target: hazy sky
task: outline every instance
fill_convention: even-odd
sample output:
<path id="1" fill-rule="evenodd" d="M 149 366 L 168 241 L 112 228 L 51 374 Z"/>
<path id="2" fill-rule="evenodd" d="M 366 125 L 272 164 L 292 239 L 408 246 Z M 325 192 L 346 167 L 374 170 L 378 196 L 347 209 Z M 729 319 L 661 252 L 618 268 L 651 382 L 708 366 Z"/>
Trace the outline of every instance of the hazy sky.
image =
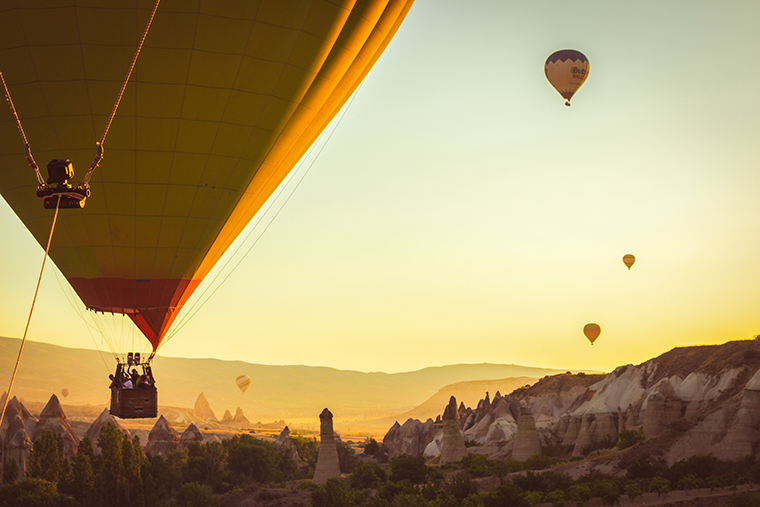
<path id="1" fill-rule="evenodd" d="M 400 30 L 366 80 L 321 153 L 301 164 L 273 208 L 278 218 L 265 217 L 242 251 L 272 223 L 238 268 L 160 353 L 169 356 L 234 358 L 262 364 L 307 364 L 368 371 L 397 372 L 444 364 L 486 362 L 573 369 L 610 370 L 619 365 L 644 361 L 676 346 L 725 342 L 760 334 L 760 110 L 758 61 L 760 1 L 543 1 L 537 2 L 417 0 Z M 4 201 L 0 199 L 0 294 L 0 336 L 22 336 L 43 252 Z M 69 304 L 48 263 L 28 339 L 72 347 L 95 348 L 85 325 Z M 549 53 L 568 48 L 582 51 L 590 60 L 590 76 L 568 107 L 544 77 L 543 65 Z M 586 322 L 599 322 L 603 331 L 593 348 L 582 336 Z M 620 260 L 627 252 L 638 258 L 630 273 Z"/>

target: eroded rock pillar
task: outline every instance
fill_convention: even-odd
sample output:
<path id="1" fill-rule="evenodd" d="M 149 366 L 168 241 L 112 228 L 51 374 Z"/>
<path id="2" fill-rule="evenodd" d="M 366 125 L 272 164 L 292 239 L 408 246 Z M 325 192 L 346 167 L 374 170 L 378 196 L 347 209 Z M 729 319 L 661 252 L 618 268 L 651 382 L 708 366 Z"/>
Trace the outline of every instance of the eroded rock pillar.
<path id="1" fill-rule="evenodd" d="M 326 407 L 320 415 L 321 428 L 320 435 L 320 444 L 318 452 L 318 458 L 313 481 L 318 484 L 325 484 L 330 477 L 340 477 L 340 471 L 339 462 L 333 427 L 333 415 Z"/>

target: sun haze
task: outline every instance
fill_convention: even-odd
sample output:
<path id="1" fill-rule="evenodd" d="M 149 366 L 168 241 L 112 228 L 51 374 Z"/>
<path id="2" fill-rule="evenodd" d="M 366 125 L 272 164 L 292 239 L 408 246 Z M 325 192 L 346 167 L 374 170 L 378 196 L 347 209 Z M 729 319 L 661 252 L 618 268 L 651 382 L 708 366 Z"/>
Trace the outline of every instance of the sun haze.
<path id="1" fill-rule="evenodd" d="M 306 364 L 358 370 L 396 372 L 454 363 L 507 363 L 554 368 L 608 370 L 622 364 L 642 362 L 675 346 L 718 343 L 759 334 L 760 220 L 756 199 L 760 185 L 760 105 L 757 94 L 760 2 L 576 2 L 530 2 L 417 0 L 386 50 L 359 89 L 272 199 L 270 214 L 256 217 L 205 281 L 195 297 L 193 316 L 159 352 L 167 356 L 229 358 L 264 364 Z M 0 200 L 1 260 L 0 336 L 21 337 L 44 252 L 5 202 Z M 75 308 L 83 309 L 53 265 L 48 263 L 28 339 L 71 347 L 104 348 L 96 332 L 93 338 Z M 580 50 L 589 60 L 589 75 L 569 106 L 545 78 L 544 64 L 549 54 L 564 49 Z M 588 322 L 602 329 L 592 348 L 582 331 Z M 622 259 L 625 254 L 636 255 L 630 271 Z M 212 281 L 230 257 L 228 269 Z"/>

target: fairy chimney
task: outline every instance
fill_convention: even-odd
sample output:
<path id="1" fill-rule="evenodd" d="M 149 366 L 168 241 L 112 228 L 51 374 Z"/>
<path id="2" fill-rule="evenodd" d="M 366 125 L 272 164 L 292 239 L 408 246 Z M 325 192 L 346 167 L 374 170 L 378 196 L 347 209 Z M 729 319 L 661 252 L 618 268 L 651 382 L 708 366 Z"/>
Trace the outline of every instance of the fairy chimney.
<path id="1" fill-rule="evenodd" d="M 326 407 L 320 415 L 321 426 L 320 437 L 320 444 L 318 452 L 318 458 L 313 480 L 316 484 L 326 484 L 327 479 L 334 477 L 340 477 L 340 469 L 338 456 L 333 427 L 333 415 Z"/>
<path id="2" fill-rule="evenodd" d="M 148 437 L 148 442 L 145 449 L 146 455 L 157 455 L 166 459 L 169 455 L 176 447 L 179 441 L 179 436 L 163 415 L 162 415 L 151 430 Z"/>
<path id="3" fill-rule="evenodd" d="M 451 396 L 449 403 L 444 411 L 443 418 L 443 434 L 441 446 L 441 464 L 458 461 L 468 454 L 467 450 L 464 443 L 464 435 L 459 426 L 459 414 L 455 397 Z"/>

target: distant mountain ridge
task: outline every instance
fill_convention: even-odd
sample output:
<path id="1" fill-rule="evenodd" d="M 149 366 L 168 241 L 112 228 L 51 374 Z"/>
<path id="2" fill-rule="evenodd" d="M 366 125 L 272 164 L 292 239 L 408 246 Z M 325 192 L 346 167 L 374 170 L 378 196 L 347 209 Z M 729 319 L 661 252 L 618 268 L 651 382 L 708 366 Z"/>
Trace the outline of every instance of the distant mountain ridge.
<path id="1" fill-rule="evenodd" d="M 373 419 L 395 416 L 411 410 L 433 396 L 444 386 L 460 382 L 523 377 L 537 378 L 561 372 L 552 369 L 484 363 L 429 367 L 416 371 L 399 373 L 365 372 L 299 365 L 277 366 L 213 359 L 194 359 L 157 356 L 154 361 L 154 370 L 159 391 L 159 406 L 193 407 L 199 393 L 203 391 L 217 418 L 221 419 L 225 410 L 233 411 L 240 406 L 251 421 L 265 421 L 282 418 L 312 420 L 327 406 L 340 419 Z M 54 393 L 60 396 L 61 388 L 69 389 L 69 397 L 61 399 L 62 404 L 107 406 L 109 402 L 108 376 L 116 365 L 110 354 L 86 349 L 75 349 L 37 342 L 27 341 L 14 388 L 13 394 L 28 401 L 44 402 Z M 9 379 L 17 356 L 20 339 L 0 337 L 0 382 Z M 235 378 L 243 374 L 250 376 L 253 382 L 244 394 L 235 385 Z"/>

